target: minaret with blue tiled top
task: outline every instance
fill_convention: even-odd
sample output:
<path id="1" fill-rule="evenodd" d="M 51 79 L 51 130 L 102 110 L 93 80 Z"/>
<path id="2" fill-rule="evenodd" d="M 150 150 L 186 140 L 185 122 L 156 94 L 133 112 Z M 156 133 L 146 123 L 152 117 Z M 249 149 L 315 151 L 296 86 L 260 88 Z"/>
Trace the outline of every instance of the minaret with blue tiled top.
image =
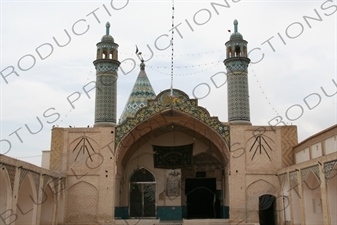
<path id="1" fill-rule="evenodd" d="M 227 70 L 227 74 L 228 114 L 228 121 L 233 124 L 246 124 L 251 125 L 250 118 L 249 96 L 248 85 L 248 70 L 247 70 L 250 60 L 247 56 L 247 44 L 248 42 L 244 40 L 242 35 L 238 31 L 238 21 L 234 19 L 234 33 L 230 36 L 230 40 L 225 43 L 226 47 L 226 58 L 224 61 Z"/>
<path id="2" fill-rule="evenodd" d="M 96 73 L 96 88 L 95 111 L 95 122 L 94 126 L 116 126 L 116 118 L 117 96 L 117 79 L 118 77 L 117 70 L 120 64 L 118 60 L 118 44 L 114 42 L 113 36 L 109 35 L 110 24 L 108 21 L 106 24 L 106 34 L 102 37 L 101 42 L 97 43 L 97 55 L 96 60 L 92 63 L 95 65 Z"/>

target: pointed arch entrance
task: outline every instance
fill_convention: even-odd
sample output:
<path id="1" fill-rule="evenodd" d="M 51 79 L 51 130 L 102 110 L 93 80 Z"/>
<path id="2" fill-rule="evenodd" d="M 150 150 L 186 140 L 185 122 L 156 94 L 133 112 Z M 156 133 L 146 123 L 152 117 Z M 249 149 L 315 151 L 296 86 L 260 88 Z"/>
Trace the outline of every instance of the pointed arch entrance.
<path id="1" fill-rule="evenodd" d="M 173 123 L 169 123 L 153 130 L 132 143 L 125 153 L 121 152 L 117 160 L 118 170 L 117 181 L 120 185 L 116 191 L 118 204 L 116 212 L 124 212 L 127 208 L 127 214 L 116 213 L 117 217 L 124 218 L 140 218 L 153 217 L 154 215 L 146 212 L 146 202 L 150 208 L 156 203 L 155 207 L 155 217 L 168 220 L 180 220 L 183 218 L 188 218 L 187 212 L 191 212 L 191 209 L 188 210 L 185 182 L 188 178 L 206 179 L 213 178 L 212 200 L 209 202 L 214 208 L 203 218 L 226 218 L 228 206 L 227 199 L 229 199 L 227 188 L 225 186 L 228 182 L 224 172 L 228 162 L 223 153 L 224 149 L 220 150 L 215 144 L 202 134 L 179 124 Z M 155 166 L 156 158 L 158 152 L 155 147 L 158 146 L 175 146 L 174 151 L 179 147 L 191 146 L 193 145 L 192 159 L 195 163 L 191 167 L 181 168 L 179 166 L 174 168 L 159 168 Z M 185 156 L 186 155 L 179 151 L 173 154 L 181 154 L 178 160 L 170 154 L 163 157 L 157 157 L 161 160 L 166 160 L 161 164 L 166 165 L 171 164 L 184 166 Z M 144 185 L 149 185 L 141 182 L 155 182 L 155 197 L 152 202 L 144 199 L 146 194 Z M 151 172 L 156 179 L 133 179 L 138 174 L 146 173 L 142 167 Z M 198 218 L 203 214 L 199 213 L 193 213 L 189 218 Z M 196 209 L 205 204 L 197 201 L 194 205 Z M 193 189 L 199 187 L 194 185 Z M 190 157 L 188 153 L 185 157 Z M 214 203 L 214 193 L 216 198 Z M 204 177 L 199 176 L 203 174 L 204 172 Z"/>
<path id="2" fill-rule="evenodd" d="M 260 225 L 276 225 L 276 197 L 272 195 L 268 194 L 263 195 L 259 196 L 259 219 Z"/>
<path id="3" fill-rule="evenodd" d="M 185 180 L 191 174 L 185 174 L 183 170 L 187 164 L 181 163 L 180 166 L 176 166 L 179 162 L 201 153 L 215 157 L 220 166 L 216 173 L 219 173 L 219 179 L 216 180 L 216 191 L 220 191 L 218 196 L 222 196 L 220 205 L 218 216 L 221 218 L 229 218 L 223 216 L 228 214 L 229 197 L 228 190 L 224 185 L 228 185 L 228 179 L 223 172 L 228 164 L 229 154 L 228 146 L 229 142 L 229 128 L 228 124 L 220 122 L 217 117 L 210 116 L 207 110 L 199 106 L 196 99 L 189 99 L 186 94 L 178 90 L 174 90 L 174 98 L 169 97 L 169 91 L 165 91 L 161 93 L 153 100 L 148 100 L 147 106 L 139 109 L 133 118 L 128 118 L 116 128 L 116 156 L 117 172 L 116 181 L 117 185 L 116 194 L 116 218 L 122 218 L 135 217 L 144 217 L 144 213 L 140 203 L 142 201 L 143 189 L 138 185 L 133 185 L 134 193 L 130 192 L 131 178 L 139 168 L 146 168 L 155 176 L 156 190 L 155 188 L 156 213 L 156 217 L 162 220 L 180 220 L 186 217 L 187 209 L 185 193 Z M 168 160 L 164 169 L 154 165 L 156 151 L 154 146 L 168 147 L 173 150 L 178 154 L 177 147 L 188 146 L 193 146 L 192 154 L 188 153 L 169 157 L 160 157 L 158 158 Z M 135 200 L 138 196 L 138 209 L 134 211 L 129 208 L 137 205 L 130 201 L 131 194 L 135 196 Z M 207 178 L 211 178 L 215 176 L 213 172 L 207 171 Z M 193 171 L 192 178 L 196 177 L 198 171 Z M 175 166 L 172 168 L 166 167 L 170 163 Z"/>
<path id="4" fill-rule="evenodd" d="M 130 210 L 129 208 L 131 218 L 150 218 L 155 217 L 156 207 L 156 199 L 155 195 L 156 191 L 156 185 L 155 178 L 152 173 L 145 169 L 146 168 L 142 168 L 135 171 L 130 180 Z"/>

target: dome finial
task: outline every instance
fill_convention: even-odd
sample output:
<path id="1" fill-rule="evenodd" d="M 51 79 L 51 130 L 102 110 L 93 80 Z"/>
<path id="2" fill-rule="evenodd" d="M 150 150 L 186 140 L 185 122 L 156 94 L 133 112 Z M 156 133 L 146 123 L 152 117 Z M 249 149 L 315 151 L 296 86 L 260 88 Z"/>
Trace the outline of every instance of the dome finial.
<path id="1" fill-rule="evenodd" d="M 109 34 L 110 23 L 108 21 L 106 24 L 106 35 L 110 35 Z"/>
<path id="2" fill-rule="evenodd" d="M 141 63 L 140 66 L 141 70 L 145 70 L 145 64 L 143 59 L 141 59 Z"/>
<path id="3" fill-rule="evenodd" d="M 234 25 L 234 32 L 238 32 L 238 21 L 235 19 L 233 23 Z"/>

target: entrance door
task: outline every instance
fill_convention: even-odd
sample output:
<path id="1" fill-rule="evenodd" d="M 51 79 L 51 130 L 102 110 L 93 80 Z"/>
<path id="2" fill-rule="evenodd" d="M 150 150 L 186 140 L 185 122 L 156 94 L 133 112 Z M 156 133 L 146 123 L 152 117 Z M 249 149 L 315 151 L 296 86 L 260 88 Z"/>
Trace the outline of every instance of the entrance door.
<path id="1" fill-rule="evenodd" d="M 141 170 L 136 171 L 131 178 L 130 183 L 130 218 L 136 218 L 142 217 L 144 218 L 155 217 L 155 190 L 156 186 L 155 185 L 154 176 L 148 171 L 144 169 L 139 169 Z"/>
<path id="2" fill-rule="evenodd" d="M 266 194 L 268 195 L 263 195 L 259 197 L 259 219 L 260 225 L 276 225 L 275 211 L 276 197 L 272 195 L 270 195 Z"/>
<path id="3" fill-rule="evenodd" d="M 187 177 L 185 185 L 185 193 L 187 197 L 187 218 L 191 219 L 204 218 L 216 218 L 215 204 L 216 194 L 216 178 L 202 178 L 188 179 Z"/>

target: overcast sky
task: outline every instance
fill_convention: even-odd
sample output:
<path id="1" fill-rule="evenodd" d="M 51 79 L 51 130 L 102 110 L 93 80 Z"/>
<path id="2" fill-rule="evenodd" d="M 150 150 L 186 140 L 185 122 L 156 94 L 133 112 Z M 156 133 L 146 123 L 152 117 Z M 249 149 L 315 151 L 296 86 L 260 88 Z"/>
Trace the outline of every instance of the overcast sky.
<path id="1" fill-rule="evenodd" d="M 118 101 L 117 118 L 119 118 L 139 72 L 139 61 L 135 54 L 136 44 L 146 60 L 146 71 L 156 94 L 170 87 L 171 48 L 163 49 L 167 47 L 171 36 L 172 16 L 172 1 L 124 1 L 1 1 L 0 52 L 1 56 L 0 65 L 3 76 L 0 76 L 1 112 L 0 137 L 1 153 L 39 165 L 41 161 L 41 150 L 50 150 L 51 125 L 84 127 L 93 125 L 94 117 L 94 91 L 89 92 L 90 99 L 83 91 L 83 87 L 95 79 L 95 70 L 92 63 L 96 56 L 96 44 L 105 33 L 105 24 L 108 20 L 111 25 L 110 33 L 119 45 L 119 59 L 121 63 L 118 80 Z M 337 83 L 337 68 L 336 64 L 337 58 L 337 5 L 336 1 L 226 1 L 204 1 L 187 0 L 175 2 L 174 23 L 177 27 L 174 36 L 174 82 L 173 87 L 184 91 L 192 98 L 200 98 L 199 105 L 204 107 L 214 116 L 218 116 L 221 121 L 227 122 L 227 85 L 224 73 L 225 43 L 230 37 L 228 30 L 233 30 L 233 19 L 239 20 L 239 31 L 248 42 L 248 51 L 253 50 L 249 56 L 252 62 L 248 69 L 251 118 L 253 125 L 277 124 L 276 120 L 281 118 L 287 124 L 297 125 L 299 141 L 335 124 L 337 117 Z M 72 108 L 67 98 L 74 102 Z M 65 29 L 71 38 L 66 37 Z M 43 123 L 42 129 L 38 119 Z M 134 62 L 138 63 L 134 70 Z M 13 68 L 19 76 L 12 72 Z M 87 90 L 93 86 L 88 84 Z"/>

